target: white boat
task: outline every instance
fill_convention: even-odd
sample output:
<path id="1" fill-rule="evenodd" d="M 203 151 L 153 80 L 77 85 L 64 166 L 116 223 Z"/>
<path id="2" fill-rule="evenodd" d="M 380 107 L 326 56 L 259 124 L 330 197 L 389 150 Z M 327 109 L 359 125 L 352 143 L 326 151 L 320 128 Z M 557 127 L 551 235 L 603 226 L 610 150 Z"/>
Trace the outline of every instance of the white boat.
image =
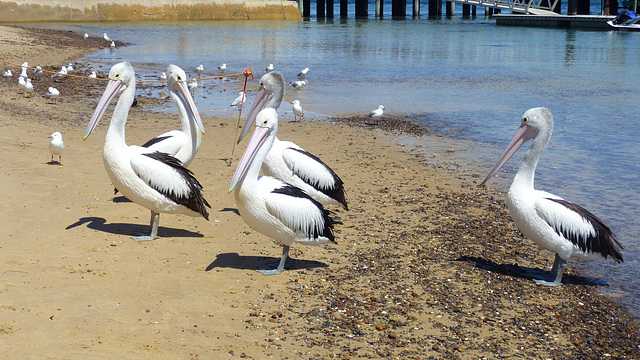
<path id="1" fill-rule="evenodd" d="M 640 30 L 640 18 L 631 10 L 621 12 L 617 17 L 611 20 L 607 21 L 607 24 L 612 27 L 618 29 L 636 30 Z"/>

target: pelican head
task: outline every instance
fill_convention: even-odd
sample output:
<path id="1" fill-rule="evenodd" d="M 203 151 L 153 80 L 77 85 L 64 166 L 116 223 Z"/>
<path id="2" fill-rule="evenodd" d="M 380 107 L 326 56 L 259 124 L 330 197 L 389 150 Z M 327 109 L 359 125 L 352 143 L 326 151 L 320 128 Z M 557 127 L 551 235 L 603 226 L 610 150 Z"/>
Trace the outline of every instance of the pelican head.
<path id="1" fill-rule="evenodd" d="M 199 113 L 188 86 L 186 74 L 182 68 L 172 64 L 168 66 L 166 73 L 168 89 L 174 92 L 178 97 L 185 109 L 188 109 L 188 115 L 194 119 L 198 127 L 203 134 L 205 133 L 204 127 Z"/>
<path id="2" fill-rule="evenodd" d="M 114 97 L 122 92 L 129 87 L 135 88 L 135 73 L 133 68 L 129 62 L 125 61 L 117 64 L 112 67 L 109 73 L 109 79 L 104 92 L 94 112 L 84 135 L 83 140 L 85 140 L 91 134 L 106 111 L 109 104 Z"/>
<path id="3" fill-rule="evenodd" d="M 507 163 L 509 159 L 513 156 L 522 145 L 529 140 L 538 138 L 541 139 L 538 146 L 545 147 L 551 135 L 553 128 L 553 118 L 551 112 L 546 108 L 542 107 L 538 107 L 527 110 L 523 115 L 521 120 L 521 124 L 515 135 L 499 158 L 496 164 L 480 185 L 484 185 L 503 165 Z M 537 145 L 535 140 L 532 148 Z"/>
<path id="4" fill-rule="evenodd" d="M 238 140 L 238 143 L 245 137 L 249 130 L 250 126 L 256 119 L 258 113 L 265 107 L 278 109 L 284 96 L 285 80 L 281 73 L 277 72 L 271 72 L 264 75 L 260 80 L 260 87 L 255 100 L 250 110 L 243 130 Z"/>
<path id="5" fill-rule="evenodd" d="M 254 161 L 259 162 L 258 167 L 260 167 L 272 145 L 277 132 L 278 122 L 278 116 L 275 108 L 265 108 L 257 114 L 255 122 L 255 128 L 254 132 L 233 176 L 229 190 L 229 194 L 234 189 L 238 182 L 242 182 L 248 170 Z M 257 159 L 256 154 L 260 154 Z"/>

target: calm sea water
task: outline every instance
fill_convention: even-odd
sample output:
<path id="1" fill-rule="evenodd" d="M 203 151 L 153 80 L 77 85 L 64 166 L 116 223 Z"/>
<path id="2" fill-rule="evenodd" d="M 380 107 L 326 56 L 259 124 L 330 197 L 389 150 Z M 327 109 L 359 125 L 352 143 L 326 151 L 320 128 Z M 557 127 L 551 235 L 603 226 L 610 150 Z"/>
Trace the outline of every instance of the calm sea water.
<path id="1" fill-rule="evenodd" d="M 288 89 L 286 100 L 300 99 L 309 118 L 327 115 L 364 114 L 383 103 L 389 115 L 402 115 L 471 146 L 473 161 L 469 161 L 470 152 L 463 152 L 468 168 L 485 176 L 518 127 L 521 114 L 530 107 L 547 106 L 555 116 L 554 135 L 538 167 L 537 186 L 587 207 L 610 225 L 624 246 L 625 263 L 616 266 L 610 260 L 581 265 L 588 275 L 607 281 L 601 291 L 611 294 L 636 313 L 640 315 L 640 214 L 640 126 L 638 108 L 640 101 L 640 83 L 635 75 L 640 65 L 640 33 L 511 27 L 501 27 L 481 17 L 473 20 L 384 19 L 287 22 L 204 22 L 109 24 L 39 24 L 97 35 L 107 32 L 110 37 L 134 44 L 114 51 L 98 51 L 86 59 L 107 70 L 113 62 L 131 61 L 142 78 L 155 78 L 172 62 L 190 72 L 201 63 L 210 75 L 218 64 L 227 63 L 227 73 L 241 72 L 251 64 L 258 77 L 264 73 L 264 69 L 270 62 L 291 82 L 302 68 L 309 67 L 308 86 L 300 91 Z M 237 82 L 207 81 L 195 93 L 202 114 L 227 117 L 233 113 L 228 107 L 240 87 Z M 490 185 L 505 191 L 525 151 L 521 150 Z M 283 118 L 292 120 L 291 107 L 286 103 L 280 108 Z M 147 92 L 156 96 L 158 89 L 142 88 Z"/>

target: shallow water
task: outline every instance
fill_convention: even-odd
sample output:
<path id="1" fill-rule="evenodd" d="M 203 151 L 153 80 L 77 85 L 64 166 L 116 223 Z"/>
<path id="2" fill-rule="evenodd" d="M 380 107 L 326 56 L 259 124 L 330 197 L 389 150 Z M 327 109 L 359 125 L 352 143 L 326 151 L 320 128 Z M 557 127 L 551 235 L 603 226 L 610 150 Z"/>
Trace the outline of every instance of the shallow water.
<path id="1" fill-rule="evenodd" d="M 640 217 L 637 210 L 640 206 L 640 156 L 638 112 L 640 101 L 639 83 L 633 75 L 640 65 L 640 33 L 509 27 L 500 27 L 490 20 L 455 20 L 409 19 L 401 21 L 387 19 L 286 22 L 205 22 L 106 24 L 38 24 L 47 27 L 68 29 L 99 36 L 106 31 L 110 37 L 134 44 L 114 51 L 99 51 L 85 58 L 106 70 L 113 63 L 125 60 L 131 61 L 142 78 L 156 79 L 169 62 L 190 70 L 203 63 L 206 73 L 212 74 L 217 65 L 227 62 L 227 73 L 238 73 L 252 65 L 258 77 L 264 73 L 263 69 L 271 62 L 291 82 L 302 68 L 309 67 L 308 86 L 300 91 L 288 89 L 286 100 L 300 99 L 308 119 L 325 115 L 364 114 L 383 103 L 388 115 L 405 116 L 438 132 L 464 141 L 464 147 L 474 151 L 458 152 L 469 167 L 484 176 L 518 128 L 521 114 L 530 107 L 547 106 L 555 116 L 554 135 L 538 166 L 537 187 L 564 197 L 586 207 L 610 225 L 624 246 L 625 263 L 616 266 L 609 260 L 582 265 L 590 276 L 607 281 L 602 292 L 614 294 L 636 314 L 640 313 L 640 287 L 635 279 L 640 275 Z M 235 113 L 228 107 L 242 83 L 216 80 L 205 82 L 195 95 L 202 114 L 225 117 Z M 489 185 L 505 191 L 525 151 L 521 150 Z M 292 120 L 291 106 L 284 102 L 280 111 L 284 120 Z M 151 87 L 140 89 L 156 96 L 159 90 Z"/>

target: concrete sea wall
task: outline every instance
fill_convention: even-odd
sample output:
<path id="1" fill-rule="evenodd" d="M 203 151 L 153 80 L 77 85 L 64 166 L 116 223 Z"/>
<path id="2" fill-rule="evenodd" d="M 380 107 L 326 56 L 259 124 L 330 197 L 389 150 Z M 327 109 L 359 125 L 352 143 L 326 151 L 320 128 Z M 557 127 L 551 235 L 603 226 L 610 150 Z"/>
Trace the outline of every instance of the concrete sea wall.
<path id="1" fill-rule="evenodd" d="M 168 20 L 284 20 L 299 21 L 301 17 L 296 1 L 276 0 L 193 0 L 104 0 L 100 1 L 78 0 L 24 0 L 8 1 L 0 0 L 0 22 L 23 22 L 46 21 L 80 22 L 135 21 Z"/>

